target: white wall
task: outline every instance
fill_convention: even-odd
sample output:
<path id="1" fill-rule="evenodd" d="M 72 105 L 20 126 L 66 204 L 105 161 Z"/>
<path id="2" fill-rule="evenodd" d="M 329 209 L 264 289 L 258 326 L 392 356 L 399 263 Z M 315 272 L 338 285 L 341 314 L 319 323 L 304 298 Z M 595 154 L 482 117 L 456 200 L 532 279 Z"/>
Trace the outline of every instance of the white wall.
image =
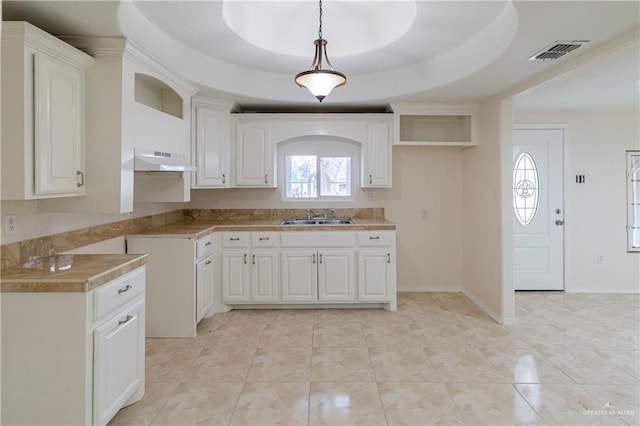
<path id="1" fill-rule="evenodd" d="M 462 151 L 454 148 L 420 147 L 393 147 L 393 188 L 364 190 L 359 187 L 359 158 L 354 158 L 356 182 L 354 200 L 347 202 L 282 202 L 282 189 L 221 189 L 192 191 L 192 201 L 186 204 L 186 208 L 320 208 L 357 208 L 384 207 L 387 218 L 397 224 L 398 291 L 461 291 L 462 284 Z M 428 220 L 421 220 L 423 208 L 428 210 Z M 282 173 L 277 179 L 282 182 Z"/>
<path id="2" fill-rule="evenodd" d="M 599 111 L 514 111 L 514 123 L 566 123 L 565 157 L 565 266 L 566 292 L 629 292 L 638 293 L 640 289 L 640 253 L 626 253 L 626 221 L 625 150 L 640 149 L 640 137 L 638 111 L 619 111 L 603 110 Z M 585 174 L 586 184 L 576 184 L 575 174 Z M 598 264 L 597 255 L 604 255 L 604 263 Z"/>
<path id="3" fill-rule="evenodd" d="M 515 323 L 513 286 L 512 277 L 512 234 L 511 215 L 506 221 L 504 207 L 507 198 L 508 176 L 507 168 L 511 161 L 506 160 L 507 155 L 511 150 L 511 102 L 497 99 L 480 104 L 478 126 L 478 146 L 464 150 L 463 216 L 464 272 L 464 293 L 487 313 L 500 323 L 511 324 Z"/>

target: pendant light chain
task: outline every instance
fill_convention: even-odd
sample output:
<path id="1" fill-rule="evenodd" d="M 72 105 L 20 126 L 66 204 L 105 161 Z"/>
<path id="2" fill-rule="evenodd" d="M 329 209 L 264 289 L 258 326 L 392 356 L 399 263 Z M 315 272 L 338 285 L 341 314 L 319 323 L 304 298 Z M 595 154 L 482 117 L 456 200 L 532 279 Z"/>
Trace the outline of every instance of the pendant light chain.
<path id="1" fill-rule="evenodd" d="M 322 17 L 323 13 L 322 4 L 322 0 L 319 0 L 319 25 L 318 38 L 321 39 L 322 39 Z"/>

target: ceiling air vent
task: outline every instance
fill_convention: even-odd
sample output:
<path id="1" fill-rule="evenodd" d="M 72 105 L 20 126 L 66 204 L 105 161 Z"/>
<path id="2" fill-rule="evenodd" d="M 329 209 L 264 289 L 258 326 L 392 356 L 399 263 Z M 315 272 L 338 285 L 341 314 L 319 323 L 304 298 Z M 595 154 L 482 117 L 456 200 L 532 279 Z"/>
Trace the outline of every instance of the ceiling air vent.
<path id="1" fill-rule="evenodd" d="M 570 52 L 574 51 L 585 43 L 588 43 L 588 40 L 575 40 L 573 41 L 556 41 L 550 45 L 539 51 L 529 58 L 529 60 L 554 60 L 559 58 Z"/>

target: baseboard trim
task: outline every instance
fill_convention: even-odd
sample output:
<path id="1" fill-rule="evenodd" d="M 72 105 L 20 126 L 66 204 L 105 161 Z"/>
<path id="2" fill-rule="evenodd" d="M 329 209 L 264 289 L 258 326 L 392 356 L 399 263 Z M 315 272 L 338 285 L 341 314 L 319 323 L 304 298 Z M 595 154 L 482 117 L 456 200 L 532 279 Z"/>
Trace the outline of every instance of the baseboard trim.
<path id="1" fill-rule="evenodd" d="M 463 288 L 462 293 L 481 309 L 484 312 L 488 315 L 498 323 L 507 326 L 516 326 L 518 323 L 516 317 L 503 317 L 495 312 L 490 308 L 483 302 L 473 294 L 464 289 Z"/>

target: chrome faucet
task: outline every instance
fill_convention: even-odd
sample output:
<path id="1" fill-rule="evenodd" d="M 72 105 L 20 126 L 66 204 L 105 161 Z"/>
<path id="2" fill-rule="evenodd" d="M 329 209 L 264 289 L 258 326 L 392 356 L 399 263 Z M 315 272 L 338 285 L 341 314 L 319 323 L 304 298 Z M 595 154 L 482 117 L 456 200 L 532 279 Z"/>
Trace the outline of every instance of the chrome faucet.
<path id="1" fill-rule="evenodd" d="M 310 209 L 306 209 L 306 213 L 307 217 L 308 220 L 319 217 L 319 216 L 314 210 Z"/>
<path id="2" fill-rule="evenodd" d="M 329 209 L 329 212 L 330 218 L 335 219 L 337 215 L 337 210 L 332 208 L 333 209 Z M 325 216 L 327 216 L 327 214 L 325 211 Z"/>

